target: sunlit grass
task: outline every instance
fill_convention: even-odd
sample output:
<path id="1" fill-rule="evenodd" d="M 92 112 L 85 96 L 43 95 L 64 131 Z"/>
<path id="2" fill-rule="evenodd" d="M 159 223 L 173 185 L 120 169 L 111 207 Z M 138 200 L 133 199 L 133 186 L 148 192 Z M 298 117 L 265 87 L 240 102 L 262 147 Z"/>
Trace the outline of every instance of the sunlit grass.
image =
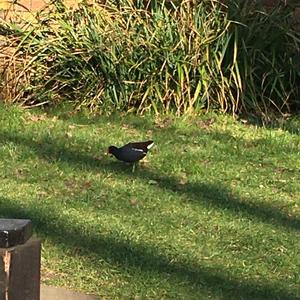
<path id="1" fill-rule="evenodd" d="M 50 113 L 28 111 L 0 106 L 0 194 L 0 217 L 29 218 L 33 221 L 35 232 L 42 240 L 42 282 L 92 293 L 106 298 L 179 299 L 299 299 L 299 269 L 300 265 L 299 218 L 299 137 L 297 131 L 299 120 L 281 123 L 281 127 L 265 128 L 249 123 L 243 124 L 227 116 L 210 115 L 185 119 L 170 117 L 157 118 L 150 116 L 139 117 L 127 114 L 89 117 L 60 110 Z M 130 167 L 105 155 L 106 147 L 111 144 L 121 145 L 132 140 L 141 140 L 152 137 L 157 144 L 133 174 Z"/>

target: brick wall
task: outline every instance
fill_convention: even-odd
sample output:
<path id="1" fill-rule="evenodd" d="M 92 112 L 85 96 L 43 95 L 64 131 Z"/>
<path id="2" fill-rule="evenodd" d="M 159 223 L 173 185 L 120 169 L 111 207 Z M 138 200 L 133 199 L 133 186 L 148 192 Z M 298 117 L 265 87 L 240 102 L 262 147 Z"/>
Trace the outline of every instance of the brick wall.
<path id="1" fill-rule="evenodd" d="M 0 9 L 5 10 L 13 8 L 17 11 L 22 11 L 26 10 L 37 11 L 44 7 L 47 3 L 47 2 L 51 2 L 48 0 L 20 0 L 16 1 L 8 0 L 0 0 Z M 74 4 L 75 3 L 80 1 L 72 0 L 65 0 L 65 3 L 68 5 Z M 20 4 L 12 4 L 12 2 L 16 2 Z"/>
<path id="2" fill-rule="evenodd" d="M 35 12 L 41 9 L 46 5 L 49 0 L 20 0 L 16 1 L 8 0 L 0 0 L 0 18 L 6 19 L 13 14 L 15 15 L 22 14 L 23 18 L 27 13 L 29 17 L 28 11 Z M 255 0 L 257 1 L 261 1 L 262 4 L 268 7 L 272 7 L 276 6 L 281 3 L 293 7 L 294 11 L 294 18 L 300 30 L 300 0 Z M 71 6 L 76 6 L 76 3 L 81 2 L 78 0 L 65 0 L 66 5 Z M 12 4 L 12 2 L 16 2 L 20 4 Z"/>
<path id="3" fill-rule="evenodd" d="M 17 2 L 21 5 L 16 4 L 12 4 L 13 1 L 1 0 L 0 1 L 0 8 L 3 9 L 11 9 L 13 8 L 18 11 L 23 11 L 27 9 L 25 9 L 26 7 L 29 11 L 30 10 L 36 11 L 40 9 L 44 6 L 46 1 L 42 0 L 26 0 L 14 1 Z M 24 6 L 25 8 L 21 7 Z"/>
<path id="4" fill-rule="evenodd" d="M 13 16 L 15 17 L 21 14 L 23 18 L 28 16 L 30 19 L 30 15 L 33 13 L 38 11 L 45 7 L 49 1 L 50 0 L 19 0 L 15 1 L 9 0 L 0 0 L 0 18 L 7 19 L 11 18 Z M 71 0 L 65 0 L 66 5 L 71 6 L 81 1 Z M 13 2 L 18 2 L 14 4 L 13 3 Z"/>
<path id="5" fill-rule="evenodd" d="M 0 0 L 0 17 L 5 18 L 9 16 L 14 13 L 18 14 L 21 13 L 25 14 L 29 11 L 37 11 L 41 9 L 45 6 L 46 2 L 47 1 L 41 0 L 24 0 L 14 1 L 18 3 L 14 5 L 13 1 L 4 0 Z"/>

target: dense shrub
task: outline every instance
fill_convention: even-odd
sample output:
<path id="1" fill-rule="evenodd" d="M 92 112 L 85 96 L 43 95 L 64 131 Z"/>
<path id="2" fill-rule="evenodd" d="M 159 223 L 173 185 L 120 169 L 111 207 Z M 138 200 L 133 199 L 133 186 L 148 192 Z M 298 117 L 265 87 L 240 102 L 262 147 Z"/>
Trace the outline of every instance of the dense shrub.
<path id="1" fill-rule="evenodd" d="M 86 106 L 104 111 L 134 109 L 140 112 L 149 110 L 157 112 L 174 111 L 179 114 L 199 111 L 203 109 L 217 109 L 234 113 L 253 112 L 264 115 L 271 111 L 290 112 L 299 109 L 299 73 L 298 69 L 299 53 L 299 35 L 292 29 L 290 13 L 286 8 L 279 7 L 267 13 L 259 9 L 246 1 L 230 1 L 227 6 L 224 1 L 205 0 L 169 1 L 141 1 L 122 0 L 89 4 L 83 1 L 76 10 L 68 10 L 61 1 L 57 1 L 37 16 L 35 22 L 22 27 L 23 36 L 14 43 L 17 48 L 15 56 L 25 62 L 18 76 L 27 78 L 18 82 L 19 86 L 14 101 L 21 101 L 27 104 L 54 103 L 70 100 L 80 106 Z"/>

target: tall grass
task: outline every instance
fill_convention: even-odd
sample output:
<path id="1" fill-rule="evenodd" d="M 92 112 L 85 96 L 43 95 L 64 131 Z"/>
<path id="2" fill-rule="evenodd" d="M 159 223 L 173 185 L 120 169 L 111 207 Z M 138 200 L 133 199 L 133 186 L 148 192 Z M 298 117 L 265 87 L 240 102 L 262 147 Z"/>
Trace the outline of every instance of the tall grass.
<path id="1" fill-rule="evenodd" d="M 247 1 L 241 1 L 231 2 L 228 12 L 228 17 L 236 24 L 231 27 L 230 33 L 231 37 L 230 46 L 231 51 L 227 51 L 226 57 L 223 62 L 223 70 L 227 76 L 236 76 L 239 80 L 241 93 L 238 95 L 241 100 L 241 109 L 248 111 L 255 111 L 262 115 L 267 116 L 272 109 L 282 113 L 299 111 L 300 105 L 300 74 L 299 69 L 300 55 L 300 33 L 293 29 L 293 23 L 294 21 L 292 11 L 287 7 L 278 7 L 268 12 L 263 11 L 253 4 L 253 1 Z M 231 53 L 234 53 L 234 68 L 232 71 L 232 57 Z"/>
<path id="2" fill-rule="evenodd" d="M 223 1 L 212 0 L 160 1 L 143 1 L 122 0 L 88 3 L 83 0 L 77 9 L 70 10 L 60 1 L 54 1 L 52 5 L 37 15 L 35 22 L 28 24 L 22 29 L 24 35 L 17 40 L 15 57 L 27 62 L 17 77 L 27 79 L 18 81 L 19 85 L 13 101 L 20 101 L 28 105 L 60 102 L 70 100 L 78 106 L 86 106 L 104 111 L 133 109 L 142 112 L 150 110 L 155 112 L 172 111 L 178 114 L 194 112 L 204 109 L 218 109 L 235 113 L 248 111 L 264 114 L 273 109 L 283 112 L 298 108 L 299 90 L 296 85 L 299 80 L 299 73 L 290 54 L 296 57 L 299 46 L 299 35 L 291 29 L 289 14 L 280 8 L 268 14 L 254 9 L 250 11 L 248 2 L 239 3 L 230 1 L 230 5 L 226 6 Z"/>

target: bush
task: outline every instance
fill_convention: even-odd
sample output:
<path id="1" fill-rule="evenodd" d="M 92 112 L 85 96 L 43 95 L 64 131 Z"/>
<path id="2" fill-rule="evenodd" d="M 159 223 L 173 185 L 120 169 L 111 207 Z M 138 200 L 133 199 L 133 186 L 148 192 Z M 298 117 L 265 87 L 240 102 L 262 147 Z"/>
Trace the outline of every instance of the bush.
<path id="1" fill-rule="evenodd" d="M 237 95 L 236 99 L 240 99 L 238 110 L 255 112 L 265 116 L 275 109 L 278 112 L 298 112 L 300 105 L 300 77 L 299 66 L 300 58 L 299 54 L 300 44 L 299 33 L 293 29 L 293 20 L 292 11 L 287 7 L 278 7 L 267 13 L 254 6 L 248 1 L 235 1 L 229 7 L 228 17 L 233 21 L 230 31 L 230 46 L 223 63 L 223 71 L 226 77 L 231 76 L 236 77 L 239 84 L 235 84 Z M 234 53 L 235 60 L 232 62 L 232 53 Z M 235 69 L 232 71 L 233 64 Z"/>
<path id="2" fill-rule="evenodd" d="M 19 92 L 15 100 L 28 104 L 47 103 L 56 103 L 68 100 L 74 102 L 78 106 L 84 106 L 105 111 L 134 109 L 139 112 L 152 111 L 157 112 L 174 111 L 179 114 L 199 111 L 203 109 L 217 109 L 234 113 L 247 112 L 255 112 L 263 115 L 274 109 L 281 112 L 291 111 L 299 108 L 299 73 L 296 66 L 299 47 L 299 35 L 291 28 L 290 13 L 286 9 L 278 8 L 268 14 L 255 8 L 249 9 L 250 4 L 246 1 L 240 3 L 231 1 L 227 7 L 222 1 L 208 0 L 199 1 L 193 0 L 172 2 L 168 1 L 142 1 L 120 0 L 91 4 L 83 1 L 76 10 L 70 10 L 65 7 L 62 1 L 58 1 L 37 16 L 36 23 L 23 27 L 23 37 L 18 39 L 16 57 L 27 62 L 20 76 L 26 76 L 26 85 L 20 84 Z"/>

